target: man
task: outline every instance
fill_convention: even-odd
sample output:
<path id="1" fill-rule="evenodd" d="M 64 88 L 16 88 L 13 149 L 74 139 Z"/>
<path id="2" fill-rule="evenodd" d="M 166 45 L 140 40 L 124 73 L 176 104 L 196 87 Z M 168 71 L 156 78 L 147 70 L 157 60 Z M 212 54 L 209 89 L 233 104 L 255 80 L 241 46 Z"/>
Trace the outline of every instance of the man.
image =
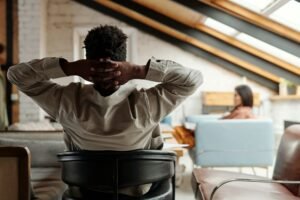
<path id="1" fill-rule="evenodd" d="M 126 41 L 127 37 L 119 28 L 112 26 L 101 26 L 91 30 L 85 39 L 86 59 L 70 62 L 62 58 L 46 58 L 39 60 L 33 60 L 27 63 L 22 63 L 11 67 L 8 72 L 8 80 L 17 85 L 20 90 L 30 97 L 53 118 L 59 122 L 64 128 L 64 138 L 68 150 L 110 150 L 125 151 L 139 149 L 160 149 L 163 145 L 158 126 L 159 122 L 198 88 L 202 82 L 202 74 L 198 71 L 183 67 L 175 62 L 151 59 L 144 65 L 138 65 L 126 62 Z M 60 86 L 50 81 L 51 78 L 65 77 L 70 75 L 77 75 L 92 82 L 94 85 L 83 85 L 79 83 L 72 83 L 67 86 Z M 161 83 L 154 87 L 138 91 L 136 88 L 131 88 L 127 82 L 134 79 L 144 79 Z M 150 188 L 132 192 L 136 194 L 144 194 Z"/>

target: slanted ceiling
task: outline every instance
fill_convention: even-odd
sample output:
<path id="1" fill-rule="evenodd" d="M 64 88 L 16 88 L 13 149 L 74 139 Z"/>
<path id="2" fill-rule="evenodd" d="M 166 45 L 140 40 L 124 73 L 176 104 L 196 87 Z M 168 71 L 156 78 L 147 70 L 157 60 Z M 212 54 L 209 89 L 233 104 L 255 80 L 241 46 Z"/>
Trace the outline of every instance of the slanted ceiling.
<path id="1" fill-rule="evenodd" d="M 300 58 L 300 51 L 299 47 L 300 39 L 300 33 L 297 31 L 278 23 L 227 0 L 177 0 L 173 1 L 167 0 L 134 0 L 130 1 L 118 0 L 74 0 L 77 2 L 118 19 L 180 47 L 187 51 L 202 57 L 215 63 L 242 76 L 245 76 L 273 90 L 277 91 L 280 77 L 300 85 L 300 67 L 286 61 L 237 39 L 233 36 L 227 35 L 213 28 L 207 26 L 204 22 L 207 17 L 212 18 L 245 33 L 261 40 Z"/>

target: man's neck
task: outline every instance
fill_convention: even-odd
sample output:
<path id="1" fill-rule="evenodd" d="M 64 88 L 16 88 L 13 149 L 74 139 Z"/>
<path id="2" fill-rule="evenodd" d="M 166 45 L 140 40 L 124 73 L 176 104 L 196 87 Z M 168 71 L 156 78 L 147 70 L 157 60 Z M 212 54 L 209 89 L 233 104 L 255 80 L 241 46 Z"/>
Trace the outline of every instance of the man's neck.
<path id="1" fill-rule="evenodd" d="M 93 86 L 101 96 L 106 97 L 111 95 L 117 91 L 118 90 L 113 90 L 115 91 L 111 90 L 103 90 L 102 88 L 98 87 L 96 87 L 98 86 L 94 84 L 94 86 Z"/>

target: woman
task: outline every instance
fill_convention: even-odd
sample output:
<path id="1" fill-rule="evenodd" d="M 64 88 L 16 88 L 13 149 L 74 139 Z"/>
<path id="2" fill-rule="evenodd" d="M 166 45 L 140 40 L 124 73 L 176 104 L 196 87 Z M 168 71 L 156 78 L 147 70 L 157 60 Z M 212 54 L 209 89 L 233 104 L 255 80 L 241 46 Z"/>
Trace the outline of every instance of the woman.
<path id="1" fill-rule="evenodd" d="M 227 115 L 222 117 L 222 119 L 250 119 L 255 118 L 252 112 L 253 102 L 253 95 L 252 91 L 250 87 L 246 85 L 240 85 L 235 88 L 234 101 L 234 109 Z"/>
<path id="2" fill-rule="evenodd" d="M 253 95 L 252 91 L 249 86 L 245 85 L 240 85 L 235 88 L 234 101 L 234 109 L 227 115 L 222 117 L 221 119 L 251 119 L 255 118 L 255 117 L 252 112 L 253 102 Z M 175 129 L 174 136 L 178 142 L 179 143 L 185 144 L 189 144 L 189 148 L 193 148 L 195 144 L 194 134 L 194 130 L 188 129 L 182 126 L 176 126 Z"/>

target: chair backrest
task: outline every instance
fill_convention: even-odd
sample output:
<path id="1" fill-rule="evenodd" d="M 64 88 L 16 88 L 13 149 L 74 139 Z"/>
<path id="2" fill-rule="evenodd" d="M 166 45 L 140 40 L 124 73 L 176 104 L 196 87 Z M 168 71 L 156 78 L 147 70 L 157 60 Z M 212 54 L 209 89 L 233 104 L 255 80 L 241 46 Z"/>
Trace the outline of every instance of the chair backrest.
<path id="1" fill-rule="evenodd" d="M 275 165 L 274 169 L 273 178 L 275 180 L 292 180 L 299 181 L 300 179 L 300 125 L 292 125 L 285 130 L 285 132 L 282 137 L 279 147 L 278 151 Z M 300 185 L 289 184 L 284 186 L 291 191 L 291 192 L 297 196 L 300 196 Z"/>
<path id="2" fill-rule="evenodd" d="M 195 156 L 196 164 L 205 167 L 257 167 L 259 166 L 264 167 L 273 165 L 274 145 L 274 135 L 272 129 L 272 121 L 270 120 L 254 119 L 256 120 L 219 120 L 203 121 L 198 123 L 195 130 L 196 148 Z"/>
<path id="3" fill-rule="evenodd" d="M 25 147 L 0 147 L 0 178 L 1 176 L 0 184 L 0 195 L 1 199 L 14 200 L 29 200 L 30 192 L 30 186 L 29 182 L 30 178 L 30 163 L 29 150 Z"/>
<path id="4" fill-rule="evenodd" d="M 105 190 L 105 191 L 109 190 L 115 192 L 120 188 L 139 185 L 161 181 L 161 180 L 170 179 L 175 177 L 175 164 L 176 156 L 174 152 L 170 152 L 155 150 L 137 150 L 133 151 L 122 152 L 110 151 L 90 151 L 68 152 L 58 154 L 58 158 L 62 164 L 62 180 L 69 185 L 92 189 Z"/>

